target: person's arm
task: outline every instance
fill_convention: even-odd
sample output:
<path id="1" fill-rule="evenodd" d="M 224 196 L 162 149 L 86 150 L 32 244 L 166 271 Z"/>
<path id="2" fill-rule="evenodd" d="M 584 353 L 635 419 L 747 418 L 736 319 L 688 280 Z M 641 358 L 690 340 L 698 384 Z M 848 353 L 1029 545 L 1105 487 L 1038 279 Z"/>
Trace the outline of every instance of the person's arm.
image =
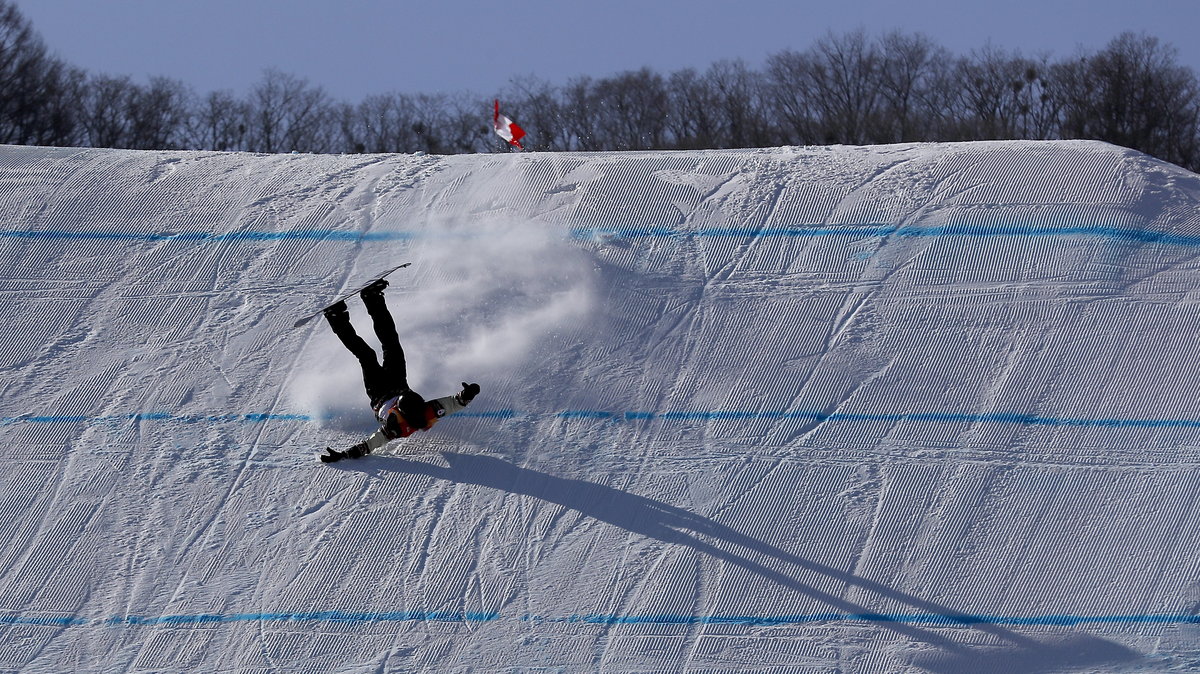
<path id="1" fill-rule="evenodd" d="M 479 392 L 479 388 L 478 384 L 469 384 L 464 382 L 462 391 L 456 395 L 439 398 L 434 401 L 441 407 L 441 412 L 438 416 L 439 418 L 451 415 L 464 409 Z"/>
<path id="2" fill-rule="evenodd" d="M 382 447 L 388 443 L 389 439 L 382 429 L 375 432 L 364 441 L 357 444 L 344 451 L 348 458 L 359 458 L 376 450 Z"/>
<path id="3" fill-rule="evenodd" d="M 456 396 L 448 396 L 439 398 L 434 401 L 439 405 L 441 409 L 438 415 L 440 417 L 448 416 L 465 409 L 466 405 L 461 403 Z"/>

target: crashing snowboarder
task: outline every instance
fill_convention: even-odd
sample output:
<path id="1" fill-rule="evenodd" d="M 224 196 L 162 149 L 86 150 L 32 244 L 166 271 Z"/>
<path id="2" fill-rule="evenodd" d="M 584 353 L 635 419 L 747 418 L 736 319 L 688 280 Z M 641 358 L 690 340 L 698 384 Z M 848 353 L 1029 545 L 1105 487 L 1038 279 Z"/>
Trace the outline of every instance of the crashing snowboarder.
<path id="1" fill-rule="evenodd" d="M 368 396 L 381 428 L 365 440 L 343 451 L 329 448 L 321 460 L 328 463 L 348 458 L 359 458 L 387 444 L 390 440 L 409 436 L 418 430 L 427 430 L 442 418 L 464 409 L 480 390 L 479 384 L 463 382 L 463 389 L 458 394 L 427 401 L 408 386 L 404 354 L 399 341 L 394 321 L 385 303 L 383 292 L 389 283 L 381 278 L 360 292 L 382 347 L 382 365 L 374 351 L 354 330 L 345 302 L 341 301 L 325 310 L 324 314 L 334 332 L 360 363 Z"/>

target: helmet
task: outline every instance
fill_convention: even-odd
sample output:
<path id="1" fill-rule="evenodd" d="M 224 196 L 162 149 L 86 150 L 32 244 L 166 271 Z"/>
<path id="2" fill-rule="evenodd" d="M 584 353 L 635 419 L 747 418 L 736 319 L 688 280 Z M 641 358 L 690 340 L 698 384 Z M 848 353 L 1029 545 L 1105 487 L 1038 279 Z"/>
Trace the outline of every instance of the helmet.
<path id="1" fill-rule="evenodd" d="M 423 429 L 428 427 L 428 420 L 425 411 L 426 407 L 426 403 L 423 397 L 414 391 L 408 390 L 401 395 L 397 403 L 397 408 L 409 426 L 415 429 Z"/>

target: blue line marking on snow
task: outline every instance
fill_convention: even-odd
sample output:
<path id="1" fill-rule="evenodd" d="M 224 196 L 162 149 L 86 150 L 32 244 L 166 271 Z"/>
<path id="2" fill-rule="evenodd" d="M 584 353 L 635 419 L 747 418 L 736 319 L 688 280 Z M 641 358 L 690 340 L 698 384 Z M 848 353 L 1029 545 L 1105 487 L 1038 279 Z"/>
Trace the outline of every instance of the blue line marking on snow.
<path id="1" fill-rule="evenodd" d="M 1088 615 L 1060 614 L 1019 616 L 919 613 L 873 613 L 853 614 L 825 613 L 766 616 L 744 615 L 674 615 L 670 614 L 628 615 L 585 614 L 561 617 L 524 615 L 517 620 L 529 623 L 573 623 L 599 625 L 725 625 L 776 626 L 839 622 L 891 623 L 940 626 L 983 625 L 1036 626 L 1125 625 L 1159 624 L 1164 625 L 1200 624 L 1200 616 L 1191 614 L 1134 614 Z M 333 623 L 423 622 L 482 623 L 506 620 L 499 612 L 402 611 L 382 612 L 317 611 L 313 612 L 280 612 L 146 616 L 129 615 L 98 619 L 89 619 L 76 616 L 44 616 L 13 614 L 0 616 L 0 625 L 29 625 L 54 627 L 107 626 L 176 626 L 254 622 Z"/>
<path id="2" fill-rule="evenodd" d="M 0 230 L 0 238 L 35 240 L 102 240 L 135 241 L 256 242 L 291 240 L 306 240 L 351 242 L 407 240 L 419 236 L 413 232 L 403 231 L 359 232 L 332 230 L 239 231 L 221 233 L 211 232 L 121 232 L 49 230 Z"/>
<path id="3" fill-rule="evenodd" d="M 13 615 L 4 615 L 0 617 L 0 625 L 27 625 L 50 626 L 73 626 L 84 625 L 90 622 L 86 619 L 75 617 L 48 617 Z"/>
<path id="4" fill-rule="evenodd" d="M 578 228 L 571 230 L 571 237 L 578 239 L 591 239 L 599 237 L 634 238 L 703 238 L 734 237 L 738 238 L 785 237 L 867 236 L 872 237 L 965 237 L 988 238 L 1011 237 L 1089 237 L 1125 241 L 1194 247 L 1200 245 L 1200 236 L 1180 235 L 1167 232 L 1130 228 L 1099 226 L 946 225 L 934 226 L 870 224 L 849 224 L 778 227 L 735 227 L 689 230 L 655 227 Z"/>
<path id="5" fill-rule="evenodd" d="M 779 420 L 790 419 L 819 422 L 898 422 L 905 421 L 931 423 L 988 423 L 1035 426 L 1090 427 L 1117 428 L 1200 428 L 1200 419 L 1075 418 L 1067 417 L 1051 417 L 1014 413 L 963 414 L 953 413 L 846 413 L 763 411 L 730 411 L 680 411 L 658 412 L 634 411 L 625 413 L 620 417 L 628 421 L 660 419 L 666 421 L 758 420 Z M 608 418 L 618 416 L 614 414 L 579 410 L 570 412 L 570 418 Z"/>
<path id="6" fill-rule="evenodd" d="M 758 626 L 772 626 L 832 622 L 864 622 L 951 626 L 956 625 L 1004 625 L 1023 626 L 1036 625 L 1073 626 L 1091 624 L 1200 624 L 1200 615 L 1090 615 L 1001 616 L 941 614 L 862 614 L 820 613 L 807 615 L 757 616 L 628 615 L 580 615 L 558 618 L 527 616 L 522 620 L 537 623 L 579 623 L 609 625 L 634 624 L 691 625 L 728 624 Z"/>
<path id="7" fill-rule="evenodd" d="M 566 410 L 556 415 L 560 418 L 569 419 L 609 419 L 615 416 L 613 412 L 594 410 Z"/>
<path id="8" fill-rule="evenodd" d="M 1186 235 L 1124 227 L 1092 226 L 952 225 L 937 226 L 866 224 L 804 225 L 777 227 L 732 227 L 689 230 L 668 227 L 638 226 L 607 228 L 574 228 L 568 231 L 571 238 L 585 240 L 599 237 L 636 238 L 722 238 L 862 236 L 877 237 L 966 237 L 987 238 L 1010 237 L 1088 237 L 1123 241 L 1193 247 L 1200 246 L 1200 235 Z M 227 232 L 144 232 L 44 230 L 0 230 L 0 239 L 51 240 L 100 240 L 152 242 L 177 241 L 210 243 L 229 242 L 261 242 L 296 240 L 343 242 L 402 241 L 422 237 L 422 232 L 403 230 L 364 232 L 329 230 L 239 231 Z"/>
<path id="9" fill-rule="evenodd" d="M 1009 425 L 1098 428 L 1200 428 L 1200 419 L 1096 418 L 1054 417 L 1015 413 L 994 413 L 978 414 L 923 412 L 901 413 L 847 413 L 719 410 L 713 411 L 629 411 L 621 413 L 603 410 L 567 410 L 550 414 L 524 413 L 509 409 L 458 412 L 455 417 L 505 420 L 514 418 L 551 416 L 561 419 L 600 421 L 610 420 L 684 422 L 725 420 L 742 421 L 767 420 L 796 420 L 816 422 L 900 422 L 970 424 L 988 423 Z M 216 415 L 179 415 L 162 412 L 101 416 L 73 415 L 31 415 L 0 418 L 0 427 L 24 423 L 41 424 L 109 424 L 129 422 L 175 422 L 192 424 L 241 423 L 261 423 L 279 421 L 315 422 L 320 420 L 308 414 L 262 413 Z"/>
<path id="10" fill-rule="evenodd" d="M 968 414 L 942 413 L 853 413 L 720 411 L 708 412 L 679 411 L 657 414 L 657 418 L 668 420 L 720 420 L 795 419 L 820 422 L 835 421 L 869 421 L 898 422 L 905 421 L 943 423 L 994 423 L 1033 426 L 1098 427 L 1115 428 L 1200 427 L 1200 420 L 1190 419 L 1075 418 L 1051 417 L 1013 413 Z M 656 418 L 645 413 L 636 413 L 636 419 Z"/>
<path id="11" fill-rule="evenodd" d="M 324 622 L 353 623 L 390 622 L 485 622 L 499 620 L 500 614 L 492 612 L 434 612 L 424 611 L 368 612 L 322 611 L 317 612 L 265 613 L 174 615 L 152 617 L 134 616 L 123 616 L 110 618 L 102 622 L 108 625 L 180 625 L 249 622 Z"/>
<path id="12" fill-rule="evenodd" d="M 0 417 L 0 426 L 12 425 L 20 423 L 55 424 L 77 424 L 84 423 L 97 424 L 150 421 L 161 421 L 189 423 L 259 423 L 271 421 L 312 421 L 312 416 L 301 414 L 272 414 L 262 413 L 219 415 L 176 415 L 163 412 L 100 416 L 72 415 L 35 415 L 11 417 Z"/>
<path id="13" fill-rule="evenodd" d="M 516 411 L 507 409 L 501 410 L 472 412 L 470 411 L 461 411 L 454 414 L 455 417 L 466 418 L 510 419 L 519 415 Z"/>

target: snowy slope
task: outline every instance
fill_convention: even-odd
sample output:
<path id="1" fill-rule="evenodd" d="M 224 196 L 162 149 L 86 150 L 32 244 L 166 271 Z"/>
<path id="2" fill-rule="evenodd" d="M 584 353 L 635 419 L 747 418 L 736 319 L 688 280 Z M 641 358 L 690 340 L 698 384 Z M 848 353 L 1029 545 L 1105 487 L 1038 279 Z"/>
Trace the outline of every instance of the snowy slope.
<path id="1" fill-rule="evenodd" d="M 1200 366 L 1200 176 L 1100 143 L 1003 143 L 697 152 L 448 156 L 281 156 L 0 147 L 0 453 L 0 671 L 200 672 L 601 671 L 923 672 L 1190 671 L 1200 667 L 1200 517 Z M 410 382 L 428 398 L 456 392 L 460 381 L 479 381 L 484 391 L 466 412 L 377 455 L 328 467 L 315 460 L 319 448 L 352 444 L 373 428 L 356 365 L 321 321 L 290 327 L 324 300 L 406 260 L 388 293 L 409 358 Z M 371 332 L 360 304 L 351 305 L 360 332 Z"/>

